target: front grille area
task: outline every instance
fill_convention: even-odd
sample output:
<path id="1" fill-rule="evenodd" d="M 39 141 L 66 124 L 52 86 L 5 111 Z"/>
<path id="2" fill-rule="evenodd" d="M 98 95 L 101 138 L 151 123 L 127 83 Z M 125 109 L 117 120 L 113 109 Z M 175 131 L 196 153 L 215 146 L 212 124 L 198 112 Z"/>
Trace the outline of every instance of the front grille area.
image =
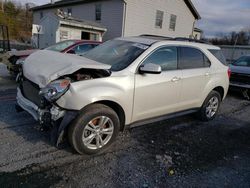
<path id="1" fill-rule="evenodd" d="M 39 93 L 40 89 L 39 86 L 32 82 L 27 79 L 25 79 L 21 82 L 20 87 L 21 91 L 24 97 L 26 98 L 35 104 L 39 107 L 41 107 L 41 96 L 40 98 Z"/>
<path id="2" fill-rule="evenodd" d="M 230 81 L 233 82 L 239 83 L 250 84 L 250 75 L 245 74 L 233 73 L 231 75 Z"/>

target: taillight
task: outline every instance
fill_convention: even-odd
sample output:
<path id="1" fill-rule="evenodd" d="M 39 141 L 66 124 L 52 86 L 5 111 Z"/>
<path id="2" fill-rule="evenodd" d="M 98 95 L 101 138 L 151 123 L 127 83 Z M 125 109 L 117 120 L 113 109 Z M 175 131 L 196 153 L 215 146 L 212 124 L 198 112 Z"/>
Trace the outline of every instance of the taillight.
<path id="1" fill-rule="evenodd" d="M 232 73 L 230 68 L 228 68 L 228 77 L 230 78 L 231 77 L 231 73 Z"/>

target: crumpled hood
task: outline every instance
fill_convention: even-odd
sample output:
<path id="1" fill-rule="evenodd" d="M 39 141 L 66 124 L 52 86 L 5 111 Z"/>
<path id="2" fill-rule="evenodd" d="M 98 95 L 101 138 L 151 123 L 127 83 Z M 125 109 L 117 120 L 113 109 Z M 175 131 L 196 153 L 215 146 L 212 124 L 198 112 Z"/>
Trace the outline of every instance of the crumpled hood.
<path id="1" fill-rule="evenodd" d="M 230 65 L 230 66 L 232 73 L 246 74 L 250 75 L 250 67 L 242 66 L 238 66 Z"/>
<path id="2" fill-rule="evenodd" d="M 69 54 L 65 54 L 57 52 L 46 50 L 40 50 L 30 55 L 25 61 L 23 65 L 23 72 L 25 77 L 31 81 L 37 84 L 42 88 L 49 84 L 50 82 L 55 80 L 60 77 L 66 75 L 71 74 L 79 70 L 84 68 L 89 69 L 103 69 L 107 70 L 111 68 L 111 66 L 94 61 L 80 56 Z"/>

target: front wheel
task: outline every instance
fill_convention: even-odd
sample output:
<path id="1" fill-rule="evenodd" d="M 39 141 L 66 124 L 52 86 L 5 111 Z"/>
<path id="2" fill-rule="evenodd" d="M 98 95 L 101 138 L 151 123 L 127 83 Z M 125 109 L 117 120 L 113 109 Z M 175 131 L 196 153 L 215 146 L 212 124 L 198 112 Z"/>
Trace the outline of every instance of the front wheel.
<path id="1" fill-rule="evenodd" d="M 216 117 L 217 113 L 218 113 L 222 98 L 221 98 L 220 94 L 216 91 L 212 91 L 207 97 L 204 102 L 198 113 L 198 117 L 203 121 L 208 121 L 212 120 Z"/>
<path id="2" fill-rule="evenodd" d="M 114 141 L 118 134 L 120 129 L 120 124 L 119 119 L 117 115 L 114 110 L 113 110 L 107 106 L 100 104 L 95 104 L 88 107 L 82 111 L 78 117 L 69 128 L 68 137 L 69 135 L 69 141 L 76 151 L 81 154 L 95 154 L 101 152 L 105 149 Z"/>

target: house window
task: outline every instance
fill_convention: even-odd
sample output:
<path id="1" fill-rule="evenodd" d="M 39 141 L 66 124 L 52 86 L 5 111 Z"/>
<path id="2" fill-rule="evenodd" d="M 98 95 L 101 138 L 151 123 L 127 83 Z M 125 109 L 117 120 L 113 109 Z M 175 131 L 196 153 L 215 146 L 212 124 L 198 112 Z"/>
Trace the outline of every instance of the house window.
<path id="1" fill-rule="evenodd" d="M 68 40 L 68 31 L 65 31 L 61 30 L 60 33 L 60 41 L 67 40 Z"/>
<path id="2" fill-rule="evenodd" d="M 156 18 L 155 27 L 158 28 L 162 28 L 163 19 L 164 13 L 163 11 L 157 10 L 156 14 Z"/>
<path id="3" fill-rule="evenodd" d="M 176 25 L 177 16 L 173 14 L 171 14 L 170 19 L 170 23 L 169 28 L 171 31 L 175 31 Z"/>
<path id="4" fill-rule="evenodd" d="M 102 12 L 102 8 L 101 4 L 97 4 L 95 7 L 95 9 L 96 21 L 100 21 L 101 20 Z"/>
<path id="5" fill-rule="evenodd" d="M 68 8 L 67 11 L 68 15 L 71 16 L 72 16 L 72 8 Z"/>
<path id="6" fill-rule="evenodd" d="M 44 16 L 43 12 L 40 12 L 40 18 L 41 20 Z"/>

